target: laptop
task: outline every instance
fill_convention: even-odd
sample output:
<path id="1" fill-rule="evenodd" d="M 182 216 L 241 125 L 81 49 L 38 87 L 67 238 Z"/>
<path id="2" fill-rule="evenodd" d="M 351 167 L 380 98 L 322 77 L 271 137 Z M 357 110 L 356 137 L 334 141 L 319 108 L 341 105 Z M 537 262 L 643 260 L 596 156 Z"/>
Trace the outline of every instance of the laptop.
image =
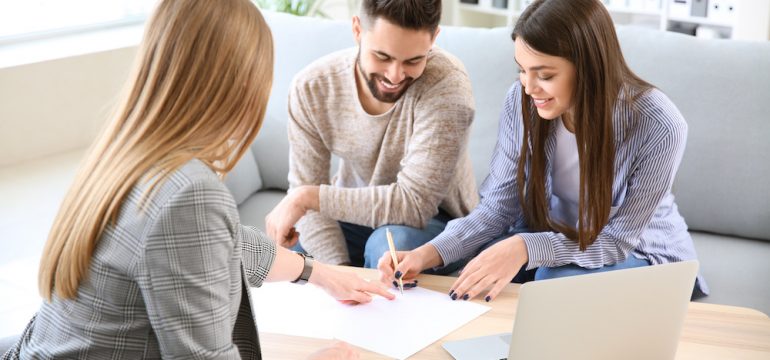
<path id="1" fill-rule="evenodd" d="M 463 340 L 446 342 L 442 345 L 456 360 L 583 359 L 599 360 L 634 359 L 674 359 L 682 327 L 698 271 L 698 261 L 688 261 L 531 282 L 521 285 L 513 332 Z"/>

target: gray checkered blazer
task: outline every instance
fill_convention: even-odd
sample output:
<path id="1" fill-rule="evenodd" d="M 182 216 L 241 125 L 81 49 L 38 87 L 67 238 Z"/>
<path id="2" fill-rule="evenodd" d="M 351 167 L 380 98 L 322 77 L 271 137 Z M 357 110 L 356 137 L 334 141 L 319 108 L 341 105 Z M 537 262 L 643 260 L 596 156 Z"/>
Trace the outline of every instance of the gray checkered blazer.
<path id="1" fill-rule="evenodd" d="M 116 226 L 111 226 L 104 232 L 95 249 L 87 278 L 81 283 L 76 300 L 66 300 L 56 297 L 50 303 L 44 302 L 23 333 L 18 343 L 4 355 L 3 359 L 93 358 L 100 359 L 166 358 L 171 359 L 261 359 L 257 332 L 247 290 L 249 286 L 260 286 L 272 265 L 276 252 L 274 244 L 259 230 L 241 225 L 235 203 L 229 191 L 206 165 L 197 160 L 193 160 L 171 176 L 159 189 L 144 213 L 138 211 L 138 201 L 145 187 L 137 185 L 123 205 Z"/>

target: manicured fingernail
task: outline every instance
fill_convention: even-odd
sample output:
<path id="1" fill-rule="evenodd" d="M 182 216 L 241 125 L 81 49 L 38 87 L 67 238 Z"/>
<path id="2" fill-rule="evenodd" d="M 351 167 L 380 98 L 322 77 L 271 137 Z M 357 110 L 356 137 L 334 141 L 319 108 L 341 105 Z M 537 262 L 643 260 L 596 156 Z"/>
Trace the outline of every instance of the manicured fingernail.
<path id="1" fill-rule="evenodd" d="M 462 299 L 464 300 L 468 300 L 469 298 L 469 294 L 464 294 L 466 295 L 463 295 Z"/>
<path id="2" fill-rule="evenodd" d="M 454 290 L 450 290 L 451 291 L 447 294 L 451 297 L 454 293 Z"/>
<path id="3" fill-rule="evenodd" d="M 393 285 L 394 287 L 398 287 L 398 285 L 397 281 L 393 281 Z"/>
<path id="4" fill-rule="evenodd" d="M 396 279 L 400 279 L 401 278 L 403 274 L 402 275 L 401 271 L 396 271 L 395 273 L 395 277 Z"/>
<path id="5" fill-rule="evenodd" d="M 403 287 L 408 288 L 413 288 L 417 286 L 417 284 L 415 283 L 408 283 L 403 285 L 405 286 Z"/>
<path id="6" fill-rule="evenodd" d="M 491 301 L 491 296 L 487 295 L 485 298 L 486 303 L 487 302 Z"/>
<path id="7" fill-rule="evenodd" d="M 452 300 L 456 300 L 457 298 L 457 293 L 453 293 L 451 296 Z"/>

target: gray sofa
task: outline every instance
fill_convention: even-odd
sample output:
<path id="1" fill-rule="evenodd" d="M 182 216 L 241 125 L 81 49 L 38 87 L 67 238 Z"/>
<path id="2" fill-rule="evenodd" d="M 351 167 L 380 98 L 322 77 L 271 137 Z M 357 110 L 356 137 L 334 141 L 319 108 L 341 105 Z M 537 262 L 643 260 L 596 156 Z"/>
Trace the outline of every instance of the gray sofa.
<path id="1" fill-rule="evenodd" d="M 712 290 L 712 295 L 698 301 L 750 307 L 770 314 L 770 159 L 770 53 L 770 42 L 753 43 L 721 40 L 704 40 L 679 34 L 629 27 L 619 27 L 618 32 L 626 59 L 633 70 L 667 94 L 679 108 L 689 124 L 688 146 L 674 187 L 678 205 L 690 228 L 701 263 L 701 270 Z M 265 216 L 282 197 L 288 185 L 288 144 L 286 132 L 287 104 L 286 96 L 293 75 L 313 60 L 332 51 L 354 45 L 349 23 L 266 13 L 275 41 L 275 77 L 266 119 L 260 134 L 250 150 L 226 181 L 238 201 L 243 223 L 263 227 Z M 484 179 L 496 139 L 498 117 L 504 95 L 517 76 L 509 28 L 490 29 L 443 27 L 436 43 L 463 60 L 472 82 L 477 109 L 469 146 L 478 183 Z"/>

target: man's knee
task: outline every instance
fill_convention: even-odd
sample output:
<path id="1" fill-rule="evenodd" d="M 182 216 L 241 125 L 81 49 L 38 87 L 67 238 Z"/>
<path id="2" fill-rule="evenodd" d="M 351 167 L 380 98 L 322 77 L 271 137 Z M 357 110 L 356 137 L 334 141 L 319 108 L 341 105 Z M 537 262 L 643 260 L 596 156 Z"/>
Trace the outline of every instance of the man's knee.
<path id="1" fill-rule="evenodd" d="M 366 247 L 368 252 L 370 248 L 379 250 L 382 249 L 388 250 L 387 235 L 387 229 L 390 230 L 396 250 L 401 251 L 405 251 L 414 249 L 430 241 L 435 235 L 420 229 L 402 225 L 391 225 L 378 228 L 373 232 L 367 241 Z"/>
<path id="2" fill-rule="evenodd" d="M 431 240 L 436 235 L 426 231 L 408 226 L 398 225 L 387 225 L 376 229 L 367 240 L 364 251 L 365 267 L 376 267 L 379 259 L 389 251 L 387 236 L 387 228 L 391 233 L 396 251 L 406 251 L 415 249 Z"/>

